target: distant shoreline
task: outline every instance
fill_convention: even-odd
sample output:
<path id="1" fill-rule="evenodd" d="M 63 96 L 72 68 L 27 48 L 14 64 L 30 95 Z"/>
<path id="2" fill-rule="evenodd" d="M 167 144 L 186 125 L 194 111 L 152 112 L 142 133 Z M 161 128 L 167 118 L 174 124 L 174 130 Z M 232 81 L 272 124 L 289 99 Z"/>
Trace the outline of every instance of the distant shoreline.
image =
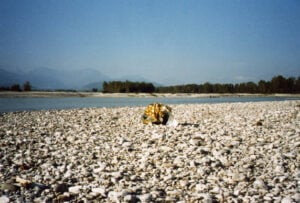
<path id="1" fill-rule="evenodd" d="M 165 98 L 204 98 L 227 97 L 300 97 L 300 94 L 260 94 L 238 93 L 231 94 L 229 93 L 208 93 L 210 94 L 204 93 L 148 93 L 113 93 L 91 92 L 73 92 L 55 91 L 51 92 L 45 91 L 38 91 L 20 92 L 8 91 L 0 92 L 0 98 L 44 98 L 67 97 L 91 97 L 114 98 L 125 98 L 129 97 L 144 98 L 150 98 L 154 97 Z"/>

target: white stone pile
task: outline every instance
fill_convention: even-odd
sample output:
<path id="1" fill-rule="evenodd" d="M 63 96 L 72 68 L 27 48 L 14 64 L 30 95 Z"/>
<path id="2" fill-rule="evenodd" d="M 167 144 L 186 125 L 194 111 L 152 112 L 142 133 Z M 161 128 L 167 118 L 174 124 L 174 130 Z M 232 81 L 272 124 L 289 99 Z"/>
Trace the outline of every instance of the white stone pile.
<path id="1" fill-rule="evenodd" d="M 283 102 L 233 103 L 211 104 L 172 105 L 174 118 L 179 122 L 176 127 L 157 125 L 143 125 L 140 119 L 145 107 L 103 108 L 92 108 L 72 110 L 17 112 L 0 115 L 0 202 L 150 202 L 285 202 L 300 202 L 300 101 L 285 101 Z"/>

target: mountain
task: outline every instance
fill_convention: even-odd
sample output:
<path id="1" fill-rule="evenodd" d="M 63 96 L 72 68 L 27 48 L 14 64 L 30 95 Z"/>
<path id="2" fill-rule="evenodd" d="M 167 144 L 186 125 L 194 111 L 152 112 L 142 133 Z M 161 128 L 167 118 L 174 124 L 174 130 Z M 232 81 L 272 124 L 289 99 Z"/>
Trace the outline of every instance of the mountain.
<path id="1" fill-rule="evenodd" d="M 29 81 L 34 89 L 43 89 L 47 90 L 60 89 L 66 89 L 67 87 L 63 80 L 59 79 L 60 75 L 59 71 L 53 70 L 55 69 L 45 68 L 39 68 L 30 71 L 24 74 L 23 77 L 26 80 L 24 81 Z"/>
<path id="2" fill-rule="evenodd" d="M 31 71 L 25 72 L 17 72 L 0 69 L 0 86 L 5 87 L 3 86 L 8 86 L 8 87 L 14 84 L 18 84 L 22 86 L 28 80 L 31 84 L 33 89 L 62 89 L 66 88 L 66 84 L 56 77 L 60 74 L 59 73 L 52 69 L 46 68 L 38 68 L 40 69 L 35 69 Z"/>
<path id="3" fill-rule="evenodd" d="M 107 81 L 111 79 L 100 72 L 96 70 L 91 69 L 73 70 L 58 70 L 47 68 L 41 67 L 43 68 L 38 68 L 27 72 L 21 73 L 0 69 L 0 86 L 10 86 L 14 84 L 18 84 L 23 85 L 27 81 L 29 81 L 34 89 L 46 90 L 65 89 L 71 89 L 80 90 L 87 84 L 92 82 Z"/>
<path id="4" fill-rule="evenodd" d="M 125 76 L 124 76 L 118 79 L 115 80 L 120 81 L 126 81 L 126 80 L 134 82 L 143 82 L 152 83 L 155 87 L 162 86 L 162 85 L 154 81 L 152 81 L 148 79 L 138 75 L 127 75 Z"/>
<path id="5" fill-rule="evenodd" d="M 87 84 L 94 83 L 101 83 L 101 88 L 102 86 L 103 81 L 105 81 L 109 80 L 111 79 L 107 76 L 96 70 L 92 69 L 81 69 L 83 70 L 66 71 L 65 75 L 68 75 L 68 77 L 65 77 L 65 83 L 69 86 L 76 87 L 76 89 L 82 89 L 86 90 L 85 87 Z M 94 87 L 97 88 L 99 87 Z"/>
<path id="6" fill-rule="evenodd" d="M 15 72 L 7 70 L 0 69 L 0 87 L 9 87 L 15 84 L 19 84 L 22 86 L 26 81 L 30 82 L 33 89 L 40 90 L 50 90 L 63 89 L 86 90 L 91 90 L 94 88 L 98 89 L 98 91 L 102 91 L 102 85 L 104 81 L 111 81 L 115 80 L 120 81 L 126 81 L 126 80 L 134 82 L 147 82 L 152 83 L 156 86 L 161 86 L 160 84 L 156 83 L 138 75 L 130 75 L 124 76 L 120 78 L 112 78 L 105 75 L 100 72 L 100 71 L 92 69 L 66 70 L 58 70 L 45 67 L 33 69 L 27 72 Z"/>
<path id="7" fill-rule="evenodd" d="M 3 69 L 0 69 L 0 85 L 1 87 L 10 86 L 14 84 L 18 84 L 22 82 L 23 81 L 22 79 L 22 75 L 17 73 L 8 71 Z"/>
<path id="8" fill-rule="evenodd" d="M 139 75 L 126 75 L 121 77 L 115 80 L 120 81 L 126 81 L 126 80 L 134 82 L 149 82 L 149 80 Z"/>
<path id="9" fill-rule="evenodd" d="M 88 84 L 83 86 L 82 89 L 83 90 L 88 90 L 97 89 L 97 91 L 102 91 L 103 87 L 103 82 L 105 81 L 101 81 L 99 82 L 90 83 Z"/>

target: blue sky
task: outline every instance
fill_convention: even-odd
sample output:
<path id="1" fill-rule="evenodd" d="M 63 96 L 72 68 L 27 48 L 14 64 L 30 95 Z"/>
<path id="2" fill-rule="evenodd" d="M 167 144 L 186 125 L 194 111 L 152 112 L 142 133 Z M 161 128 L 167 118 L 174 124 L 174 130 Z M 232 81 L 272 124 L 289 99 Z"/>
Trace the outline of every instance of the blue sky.
<path id="1" fill-rule="evenodd" d="M 127 0 L 118 1 L 114 0 L 35 0 L 0 0 L 0 69 L 24 71 L 42 67 L 57 69 L 96 69 L 109 76 L 120 77 L 127 75 L 139 75 L 150 80 L 164 84 L 179 84 L 212 82 L 231 83 L 250 81 L 257 81 L 261 79 L 270 80 L 273 76 L 281 74 L 286 77 L 294 76 L 300 76 L 300 0 L 197 0 L 193 1 L 183 0 L 139 0 L 135 1 Z"/>

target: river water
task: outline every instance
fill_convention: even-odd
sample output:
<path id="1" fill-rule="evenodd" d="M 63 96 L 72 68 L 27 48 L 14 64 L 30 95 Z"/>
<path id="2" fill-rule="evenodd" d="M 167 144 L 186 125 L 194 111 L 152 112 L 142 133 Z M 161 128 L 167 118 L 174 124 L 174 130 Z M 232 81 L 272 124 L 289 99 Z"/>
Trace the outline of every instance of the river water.
<path id="1" fill-rule="evenodd" d="M 112 98 L 90 97 L 72 97 L 50 98 L 0 98 L 0 112 L 2 113 L 6 112 L 27 111 L 37 110 L 68 109 L 80 108 L 99 107 L 113 107 L 136 106 L 145 106 L 151 103 L 155 102 L 159 102 L 172 105 L 173 104 L 185 104 L 208 103 L 216 103 L 239 102 L 249 102 L 272 101 L 299 100 L 299 97 L 273 97 L 269 96 L 265 97 L 253 97 L 226 97 L 204 98 L 193 98 L 189 97 L 185 98 L 182 97 L 178 98 L 165 98 L 161 97 L 153 98 L 138 98 L 134 97 L 118 98 Z"/>

